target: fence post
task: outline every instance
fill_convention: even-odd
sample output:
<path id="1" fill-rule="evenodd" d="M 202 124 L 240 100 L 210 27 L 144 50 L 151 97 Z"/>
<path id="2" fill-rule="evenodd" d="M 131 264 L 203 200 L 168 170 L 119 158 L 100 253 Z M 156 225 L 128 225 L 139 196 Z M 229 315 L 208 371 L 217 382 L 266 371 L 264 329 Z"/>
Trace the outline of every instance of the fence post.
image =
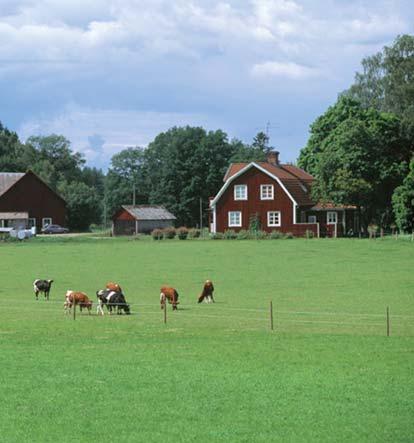
<path id="1" fill-rule="evenodd" d="M 271 300 L 270 303 L 270 328 L 273 332 L 274 329 L 273 318 L 273 304 Z"/>
<path id="2" fill-rule="evenodd" d="M 389 307 L 387 306 L 386 312 L 387 316 L 386 314 L 387 320 L 387 337 L 391 336 L 390 335 L 390 320 Z"/>
<path id="3" fill-rule="evenodd" d="M 164 324 L 168 323 L 167 322 L 167 304 L 165 301 L 164 306 Z"/>
<path id="4" fill-rule="evenodd" d="M 76 320 L 76 304 L 74 298 L 73 301 L 73 320 Z"/>

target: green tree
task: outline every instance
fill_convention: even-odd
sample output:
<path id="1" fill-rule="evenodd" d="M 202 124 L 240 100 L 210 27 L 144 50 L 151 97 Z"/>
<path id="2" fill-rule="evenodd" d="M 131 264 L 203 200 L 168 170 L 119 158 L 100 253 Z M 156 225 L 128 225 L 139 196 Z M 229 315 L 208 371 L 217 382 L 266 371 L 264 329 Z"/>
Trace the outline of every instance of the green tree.
<path id="1" fill-rule="evenodd" d="M 380 223 L 384 222 L 383 216 L 391 205 L 392 191 L 400 184 L 407 173 L 410 154 L 409 144 L 401 135 L 401 120 L 393 114 L 382 113 L 372 109 L 365 109 L 356 101 L 347 97 L 340 97 L 336 105 L 332 107 L 312 125 L 312 132 L 307 146 L 301 153 L 299 164 L 308 168 L 318 179 L 313 188 L 313 194 L 316 199 L 334 202 L 338 204 L 355 204 L 360 209 L 365 225 L 374 220 Z"/>
<path id="2" fill-rule="evenodd" d="M 34 150 L 30 147 L 20 142 L 18 135 L 14 132 L 9 130 L 0 123 L 0 171 L 15 172 L 24 172 L 29 169 L 34 160 L 35 154 Z"/>
<path id="3" fill-rule="evenodd" d="M 58 191 L 66 201 L 68 214 L 68 227 L 75 230 L 87 230 L 92 223 L 100 223 L 102 212 L 101 200 L 95 188 L 87 186 L 85 183 L 79 182 L 73 182 L 69 183 L 64 181 L 59 184 Z"/>
<path id="4" fill-rule="evenodd" d="M 366 108 L 371 107 L 380 111 L 391 112 L 397 115 L 401 118 L 403 132 L 410 141 L 413 148 L 414 144 L 414 35 L 403 35 L 397 37 L 392 46 L 384 46 L 383 51 L 366 58 L 362 62 L 363 71 L 356 74 L 354 84 L 345 93 L 361 102 L 362 106 Z"/>
<path id="5" fill-rule="evenodd" d="M 130 147 L 114 155 L 111 160 L 111 166 L 106 174 L 105 185 L 106 216 L 111 217 L 118 208 L 124 204 L 132 204 L 134 199 L 134 189 L 135 191 L 135 200 L 136 204 L 143 204 L 148 202 L 148 195 L 146 179 L 144 175 L 144 149 L 139 147 L 134 148 Z"/>
<path id="6" fill-rule="evenodd" d="M 228 143 L 227 135 L 221 130 L 206 132 L 203 128 L 186 126 L 181 128 L 175 127 L 157 136 L 149 145 L 145 153 L 145 174 L 149 188 L 149 199 L 151 203 L 164 205 L 176 215 L 178 224 L 193 226 L 199 223 L 200 197 L 204 209 L 208 208 L 209 197 L 214 195 L 221 186 L 223 177 L 228 167 L 230 157 L 234 152 L 233 146 Z M 205 210 L 204 223 L 208 218 Z"/>
<path id="7" fill-rule="evenodd" d="M 395 220 L 398 227 L 402 232 L 412 232 L 414 229 L 414 157 L 410 164 L 410 172 L 404 180 L 403 184 L 395 189 L 392 198 L 393 209 L 395 216 Z"/>

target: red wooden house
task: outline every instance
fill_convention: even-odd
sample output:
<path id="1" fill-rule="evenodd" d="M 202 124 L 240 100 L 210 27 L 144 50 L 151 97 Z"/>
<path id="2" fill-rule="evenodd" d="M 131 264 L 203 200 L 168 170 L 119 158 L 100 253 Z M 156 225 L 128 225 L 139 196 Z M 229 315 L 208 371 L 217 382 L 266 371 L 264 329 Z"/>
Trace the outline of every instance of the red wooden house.
<path id="1" fill-rule="evenodd" d="M 64 226 L 66 221 L 66 203 L 63 199 L 35 174 L 31 170 L 26 173 L 10 173 L 0 172 L 0 228 L 10 227 L 19 228 L 29 228 L 35 226 L 39 230 L 49 224 L 58 224 Z"/>
<path id="2" fill-rule="evenodd" d="M 210 202 L 211 214 L 211 232 L 223 232 L 229 229 L 237 231 L 243 229 L 247 230 L 254 223 L 265 231 L 270 232 L 275 230 L 300 236 L 306 235 L 306 231 L 310 231 L 316 236 L 341 236 L 351 231 L 356 233 L 358 228 L 355 216 L 355 207 L 347 207 L 330 204 L 324 205 L 314 201 L 311 196 L 311 188 L 314 177 L 294 165 L 284 165 L 279 163 L 278 151 L 273 151 L 268 154 L 267 162 L 234 163 L 229 166 L 224 178 L 224 184 L 217 194 Z"/>

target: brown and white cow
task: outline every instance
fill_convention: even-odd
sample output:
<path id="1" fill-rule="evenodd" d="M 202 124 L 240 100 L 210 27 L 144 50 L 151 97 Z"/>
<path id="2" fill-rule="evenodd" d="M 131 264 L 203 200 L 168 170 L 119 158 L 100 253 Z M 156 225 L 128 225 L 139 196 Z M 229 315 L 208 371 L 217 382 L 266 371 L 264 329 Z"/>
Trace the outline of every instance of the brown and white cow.
<path id="1" fill-rule="evenodd" d="M 64 308 L 66 313 L 70 313 L 71 309 L 73 305 L 79 306 L 81 313 L 83 308 L 87 309 L 89 314 L 91 314 L 92 302 L 85 293 L 76 291 L 69 290 L 66 292 L 65 299 Z"/>
<path id="2" fill-rule="evenodd" d="M 160 301 L 161 309 L 164 309 L 166 306 L 166 302 L 168 299 L 168 303 L 172 305 L 172 309 L 174 310 L 178 310 L 177 305 L 179 304 L 178 299 L 179 295 L 175 288 L 168 286 L 163 286 L 160 290 Z"/>
<path id="3" fill-rule="evenodd" d="M 214 286 L 211 280 L 206 280 L 204 284 L 202 292 L 200 295 L 198 299 L 198 303 L 202 303 L 204 300 L 208 303 L 215 302 L 214 299 L 213 294 L 214 290 Z"/>
<path id="4" fill-rule="evenodd" d="M 105 287 L 111 291 L 117 292 L 118 293 L 122 293 L 122 290 L 119 284 L 112 282 L 108 282 Z"/>

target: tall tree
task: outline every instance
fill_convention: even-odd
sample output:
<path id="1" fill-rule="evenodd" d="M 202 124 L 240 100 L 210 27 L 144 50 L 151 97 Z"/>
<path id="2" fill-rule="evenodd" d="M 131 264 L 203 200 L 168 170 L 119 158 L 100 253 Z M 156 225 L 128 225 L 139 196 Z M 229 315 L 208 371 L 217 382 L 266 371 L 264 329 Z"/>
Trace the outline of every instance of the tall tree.
<path id="1" fill-rule="evenodd" d="M 393 194 L 392 201 L 396 223 L 399 229 L 404 232 L 412 232 L 414 229 L 414 157 L 410 164 L 410 170 L 402 185 L 396 188 Z"/>

